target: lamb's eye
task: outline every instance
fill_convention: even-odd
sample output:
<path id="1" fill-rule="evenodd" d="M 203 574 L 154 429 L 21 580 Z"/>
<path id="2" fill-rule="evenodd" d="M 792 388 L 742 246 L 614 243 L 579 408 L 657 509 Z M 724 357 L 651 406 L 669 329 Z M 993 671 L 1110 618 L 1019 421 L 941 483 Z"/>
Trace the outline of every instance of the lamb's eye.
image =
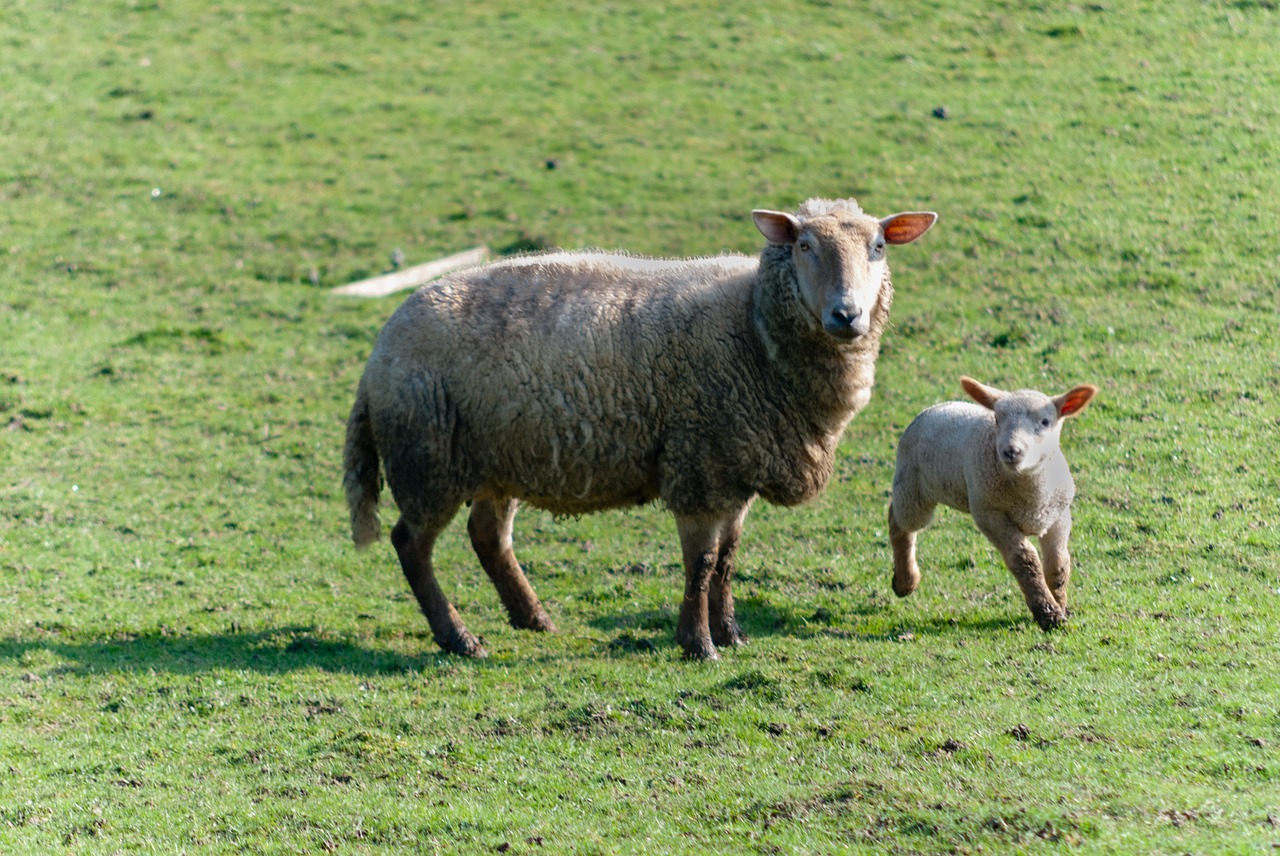
<path id="1" fill-rule="evenodd" d="M 1052 424 L 1050 419 L 1048 417 L 1044 417 L 1041 421 L 1041 426 L 1047 428 Z"/>
<path id="2" fill-rule="evenodd" d="M 811 252 L 811 246 L 808 241 L 802 240 L 798 242 L 798 248 L 803 252 Z"/>

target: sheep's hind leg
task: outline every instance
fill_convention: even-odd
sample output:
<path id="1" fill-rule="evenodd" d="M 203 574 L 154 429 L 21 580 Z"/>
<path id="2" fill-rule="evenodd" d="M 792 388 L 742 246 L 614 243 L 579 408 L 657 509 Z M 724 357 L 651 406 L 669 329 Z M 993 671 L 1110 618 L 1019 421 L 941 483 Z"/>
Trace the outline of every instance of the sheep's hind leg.
<path id="1" fill-rule="evenodd" d="M 724 527 L 720 534 L 717 563 L 710 580 L 708 591 L 709 628 L 712 640 L 718 646 L 738 646 L 746 643 L 748 639 L 736 620 L 734 604 L 731 591 L 734 558 L 739 544 L 748 507 L 744 507 L 738 515 Z"/>
<path id="2" fill-rule="evenodd" d="M 916 559 L 916 531 L 907 531 L 899 524 L 891 504 L 888 511 L 888 529 L 894 560 L 893 590 L 898 597 L 906 597 L 915 591 L 919 584 L 921 576 Z"/>
<path id="3" fill-rule="evenodd" d="M 719 656 L 712 640 L 709 625 L 708 589 L 720 555 L 720 538 L 721 520 L 707 516 L 691 517 L 680 516 L 677 520 L 685 568 L 685 589 L 676 634 L 676 641 L 683 646 L 685 659 L 717 660 Z"/>
<path id="4" fill-rule="evenodd" d="M 445 652 L 477 658 L 488 657 L 487 652 L 474 635 L 466 629 L 456 611 L 440 589 L 435 577 L 432 564 L 432 550 L 436 539 L 456 511 L 456 507 L 428 523 L 414 525 L 401 518 L 392 531 L 391 540 L 399 558 L 404 574 L 431 628 L 435 640 Z"/>
<path id="5" fill-rule="evenodd" d="M 480 499 L 473 502 L 467 526 L 472 545 L 483 567 L 495 586 L 513 627 L 538 631 L 555 631 L 555 627 L 518 564 L 513 550 L 512 537 L 513 521 L 520 502 L 512 498 Z"/>

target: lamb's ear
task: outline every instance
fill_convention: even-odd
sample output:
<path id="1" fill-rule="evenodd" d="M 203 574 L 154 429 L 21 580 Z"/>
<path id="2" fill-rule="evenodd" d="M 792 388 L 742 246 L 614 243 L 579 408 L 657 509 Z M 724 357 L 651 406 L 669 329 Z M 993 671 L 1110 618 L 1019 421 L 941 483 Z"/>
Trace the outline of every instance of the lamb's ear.
<path id="1" fill-rule="evenodd" d="M 933 212 L 905 212 L 892 215 L 882 219 L 880 223 L 886 242 L 890 244 L 904 244 L 912 242 L 927 232 L 936 222 L 938 215 Z"/>
<path id="2" fill-rule="evenodd" d="M 967 376 L 962 376 L 960 380 L 962 386 L 966 392 L 975 402 L 988 409 L 994 409 L 996 402 L 1006 394 L 997 388 L 987 386 Z"/>
<path id="3" fill-rule="evenodd" d="M 1057 396 L 1052 399 L 1057 409 L 1060 418 L 1074 416 L 1084 409 L 1098 392 L 1098 387 L 1090 384 L 1086 384 L 1075 387 L 1067 392 Z"/>
<path id="4" fill-rule="evenodd" d="M 777 244 L 792 244 L 797 240 L 800 230 L 800 222 L 792 215 L 782 212 L 760 209 L 752 211 L 752 218 L 757 228 L 768 241 Z"/>

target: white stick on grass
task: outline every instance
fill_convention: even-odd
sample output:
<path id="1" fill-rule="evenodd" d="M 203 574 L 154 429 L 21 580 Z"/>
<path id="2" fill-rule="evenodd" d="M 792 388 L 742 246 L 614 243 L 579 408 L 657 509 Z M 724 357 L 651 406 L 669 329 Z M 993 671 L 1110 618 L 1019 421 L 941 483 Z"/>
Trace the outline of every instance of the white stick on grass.
<path id="1" fill-rule="evenodd" d="M 488 257 L 488 249 L 483 245 L 453 255 L 401 270 L 334 288 L 331 293 L 364 297 L 379 297 L 419 286 L 435 278 L 450 272 L 482 264 Z"/>

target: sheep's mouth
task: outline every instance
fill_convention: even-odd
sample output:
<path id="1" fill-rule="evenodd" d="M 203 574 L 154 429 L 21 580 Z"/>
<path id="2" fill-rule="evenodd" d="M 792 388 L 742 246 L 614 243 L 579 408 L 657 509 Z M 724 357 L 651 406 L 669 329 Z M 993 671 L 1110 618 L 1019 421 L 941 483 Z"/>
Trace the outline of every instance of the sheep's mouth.
<path id="1" fill-rule="evenodd" d="M 849 326 L 824 325 L 824 331 L 832 338 L 843 343 L 849 343 L 861 338 L 864 332 Z"/>

